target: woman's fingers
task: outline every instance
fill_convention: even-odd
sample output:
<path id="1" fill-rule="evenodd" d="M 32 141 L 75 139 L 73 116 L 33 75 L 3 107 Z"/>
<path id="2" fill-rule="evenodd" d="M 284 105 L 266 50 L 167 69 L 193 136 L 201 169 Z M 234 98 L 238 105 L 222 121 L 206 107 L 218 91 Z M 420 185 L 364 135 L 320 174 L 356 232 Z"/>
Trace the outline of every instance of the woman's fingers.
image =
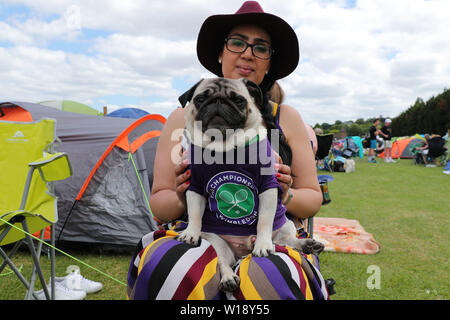
<path id="1" fill-rule="evenodd" d="M 189 169 L 176 176 L 175 183 L 176 188 L 178 189 L 180 186 L 189 185 L 189 181 L 190 177 L 191 174 Z"/>
<path id="2" fill-rule="evenodd" d="M 293 183 L 293 179 L 291 175 L 291 170 L 290 166 L 282 164 L 275 164 L 275 168 L 277 171 L 276 176 L 277 180 L 280 184 L 283 190 L 283 193 L 281 197 L 283 202 L 283 204 L 288 195 L 288 191 L 291 187 Z"/>
<path id="3" fill-rule="evenodd" d="M 190 172 L 191 171 L 187 168 L 189 167 L 189 162 L 187 158 L 187 154 L 188 153 L 184 152 L 180 161 L 176 164 L 175 169 L 175 176 L 176 174 L 175 183 L 175 190 L 178 197 L 184 204 L 185 202 L 185 192 L 189 186 Z"/>
<path id="4" fill-rule="evenodd" d="M 276 176 L 277 180 L 281 185 L 285 193 L 293 184 L 293 179 L 291 175 L 289 174 L 277 173 Z"/>

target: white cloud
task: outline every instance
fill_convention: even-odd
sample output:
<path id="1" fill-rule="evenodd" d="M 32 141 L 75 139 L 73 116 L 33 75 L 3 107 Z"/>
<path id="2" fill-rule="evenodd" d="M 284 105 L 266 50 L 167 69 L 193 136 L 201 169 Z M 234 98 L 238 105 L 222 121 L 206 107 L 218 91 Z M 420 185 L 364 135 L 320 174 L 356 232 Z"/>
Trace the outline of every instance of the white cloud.
<path id="1" fill-rule="evenodd" d="M 31 11 L 22 15 L 14 15 L 0 22 L 0 61 L 2 100 L 9 99 L 35 101 L 66 98 L 78 101 L 96 102 L 107 96 L 122 95 L 136 98 L 143 109 L 162 110 L 166 115 L 176 106 L 180 88 L 173 84 L 181 79 L 193 85 L 199 78 L 211 76 L 197 61 L 195 45 L 198 31 L 204 19 L 212 14 L 233 13 L 243 1 L 196 0 L 171 2 L 169 8 L 166 1 L 72 0 L 5 0 L 0 7 L 0 13 L 10 5 L 26 5 Z M 450 4 L 449 0 L 357 0 L 355 8 L 346 8 L 347 1 L 304 0 L 286 3 L 275 0 L 260 0 L 262 7 L 268 12 L 281 16 L 295 28 L 300 40 L 301 61 L 295 72 L 280 82 L 286 91 L 286 102 L 299 110 L 306 122 L 311 124 L 385 115 L 394 117 L 411 105 L 418 96 L 426 99 L 441 92 L 450 83 L 450 37 L 448 37 Z"/>
<path id="2" fill-rule="evenodd" d="M 28 35 L 22 31 L 6 23 L 0 21 L 0 42 L 8 42 L 16 44 L 29 44 L 33 42 L 32 36 Z"/>

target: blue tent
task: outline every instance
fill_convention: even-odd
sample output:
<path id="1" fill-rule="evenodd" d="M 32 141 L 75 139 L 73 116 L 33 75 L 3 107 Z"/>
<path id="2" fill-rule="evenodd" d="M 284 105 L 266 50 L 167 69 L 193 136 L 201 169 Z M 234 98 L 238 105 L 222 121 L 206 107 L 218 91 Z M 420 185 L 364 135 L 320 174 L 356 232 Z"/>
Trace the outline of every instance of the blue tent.
<path id="1" fill-rule="evenodd" d="M 107 115 L 107 116 L 114 117 L 126 118 L 137 119 L 149 114 L 147 111 L 141 109 L 135 108 L 123 108 L 116 110 L 108 114 Z"/>

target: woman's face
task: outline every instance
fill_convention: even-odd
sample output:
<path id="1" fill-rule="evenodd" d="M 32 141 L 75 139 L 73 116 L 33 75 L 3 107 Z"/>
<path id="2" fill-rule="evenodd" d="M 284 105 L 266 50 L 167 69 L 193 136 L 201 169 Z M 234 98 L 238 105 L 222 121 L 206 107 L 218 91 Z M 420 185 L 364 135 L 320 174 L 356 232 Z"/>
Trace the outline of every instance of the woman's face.
<path id="1" fill-rule="evenodd" d="M 252 81 L 259 85 L 263 80 L 270 67 L 270 59 L 266 60 L 258 58 L 252 54 L 252 48 L 249 46 L 243 53 L 237 53 L 229 51 L 224 44 L 223 51 L 220 53 L 219 58 L 222 62 L 222 71 L 224 78 L 237 79 L 244 78 Z M 269 34 L 257 26 L 245 25 L 243 26 L 237 26 L 230 31 L 227 38 L 235 38 L 243 40 L 250 44 L 262 44 L 271 47 L 271 40 Z"/>

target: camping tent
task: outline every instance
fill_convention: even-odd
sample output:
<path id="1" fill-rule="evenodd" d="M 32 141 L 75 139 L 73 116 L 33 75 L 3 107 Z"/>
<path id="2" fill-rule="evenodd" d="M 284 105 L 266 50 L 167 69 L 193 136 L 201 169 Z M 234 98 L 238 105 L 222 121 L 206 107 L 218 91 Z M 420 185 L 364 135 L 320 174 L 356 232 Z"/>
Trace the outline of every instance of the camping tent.
<path id="1" fill-rule="evenodd" d="M 122 108 L 114 111 L 108 114 L 107 115 L 107 116 L 114 117 L 128 118 L 137 119 L 149 114 L 147 111 L 137 108 Z"/>
<path id="2" fill-rule="evenodd" d="M 414 154 L 412 153 L 412 149 L 417 146 L 421 145 L 421 141 L 423 140 L 415 136 L 410 136 L 412 137 L 400 138 L 396 140 L 392 143 L 392 150 L 391 152 L 392 158 L 403 158 L 410 159 L 414 157 Z M 384 158 L 385 154 L 384 151 L 377 156 Z"/>
<path id="3" fill-rule="evenodd" d="M 88 106 L 74 101 L 68 100 L 55 100 L 53 101 L 46 101 L 40 102 L 40 104 L 58 109 L 59 110 L 76 113 L 81 114 L 86 114 L 97 115 L 101 113 L 95 109 Z"/>
<path id="4" fill-rule="evenodd" d="M 56 235 L 57 243 L 75 242 L 97 246 L 107 246 L 113 248 L 133 248 L 142 236 L 156 228 L 148 203 L 153 173 L 153 162 L 159 133 L 166 119 L 159 115 L 148 115 L 138 120 L 109 117 L 101 117 L 62 111 L 38 104 L 21 102 L 0 103 L 1 116 L 0 120 L 30 121 L 46 117 L 56 119 L 56 133 L 61 141 L 56 150 L 67 152 L 73 168 L 73 177 L 55 183 L 55 192 L 58 197 L 58 209 L 59 219 L 56 225 Z"/>

